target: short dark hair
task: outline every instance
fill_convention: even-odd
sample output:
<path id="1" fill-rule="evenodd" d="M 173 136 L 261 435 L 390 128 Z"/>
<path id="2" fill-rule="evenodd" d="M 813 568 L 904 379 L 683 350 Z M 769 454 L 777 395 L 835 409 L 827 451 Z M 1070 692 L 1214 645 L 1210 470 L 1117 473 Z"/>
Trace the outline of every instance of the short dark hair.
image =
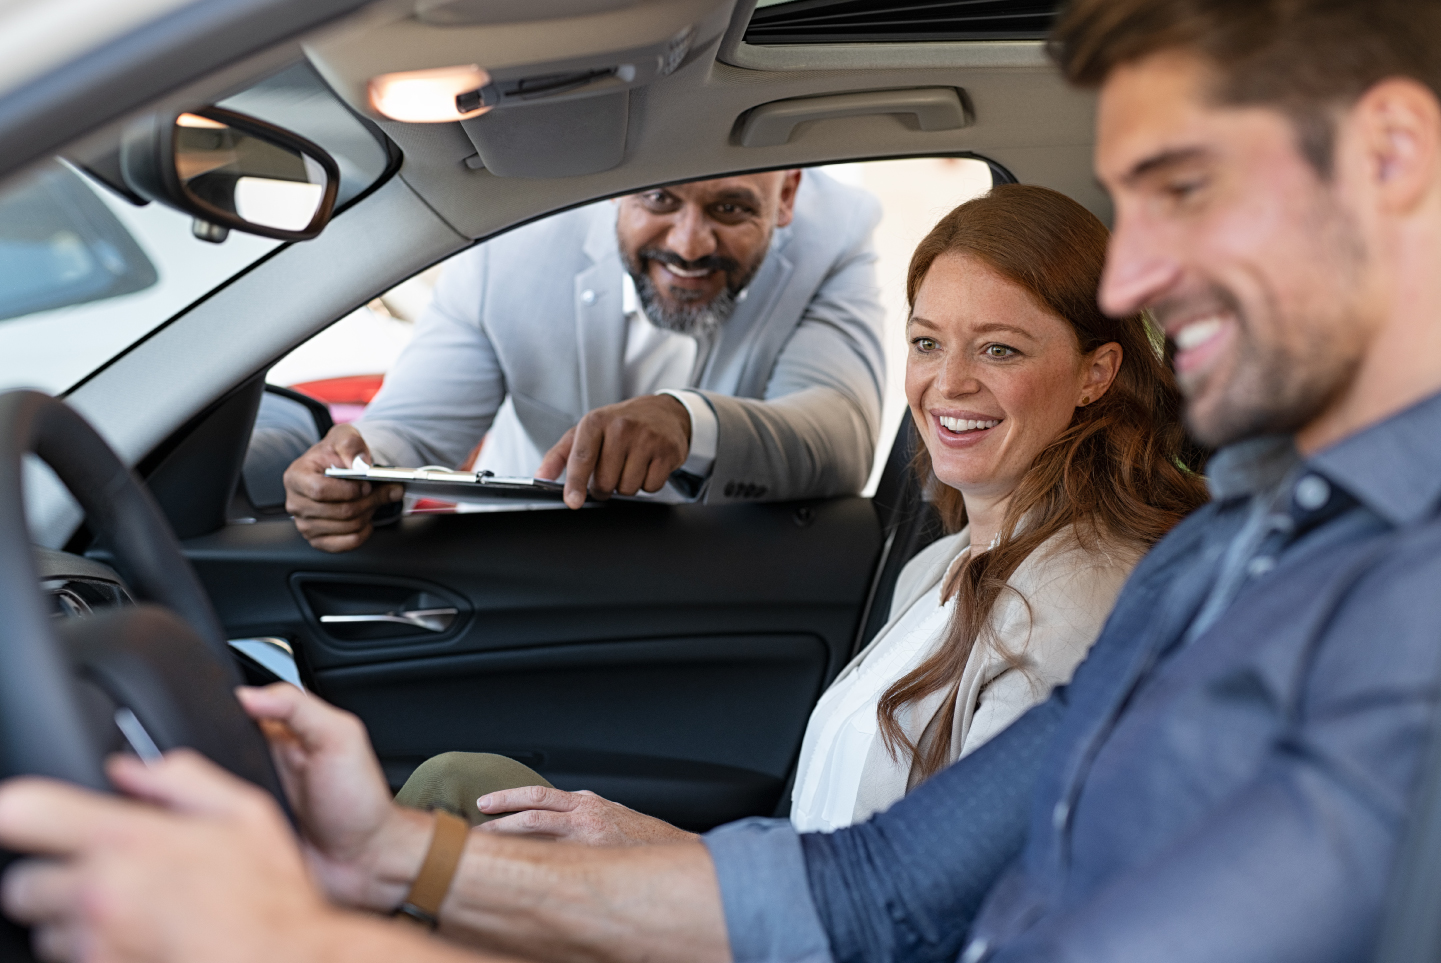
<path id="1" fill-rule="evenodd" d="M 1194 54 L 1215 67 L 1217 80 L 1213 95 L 1220 104 L 1274 107 L 1288 116 L 1296 126 L 1300 150 L 1323 177 L 1330 175 L 1333 157 L 1335 111 L 1355 102 L 1368 88 L 1388 77 L 1406 77 L 1426 85 L 1441 100 L 1441 0 L 1072 0 L 1060 14 L 1049 43 L 1050 53 L 1070 82 L 1082 87 L 1099 87 L 1115 68 L 1170 49 Z"/>

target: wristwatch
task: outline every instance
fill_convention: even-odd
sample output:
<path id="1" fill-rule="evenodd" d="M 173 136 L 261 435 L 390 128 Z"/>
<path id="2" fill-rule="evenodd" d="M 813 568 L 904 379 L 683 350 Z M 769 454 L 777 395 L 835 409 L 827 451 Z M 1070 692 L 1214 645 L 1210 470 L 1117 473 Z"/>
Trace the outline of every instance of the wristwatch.
<path id="1" fill-rule="evenodd" d="M 434 810 L 435 821 L 432 839 L 421 868 L 404 902 L 392 914 L 433 931 L 437 927 L 439 910 L 449 890 L 460 861 L 470 829 L 467 821 L 442 810 Z"/>

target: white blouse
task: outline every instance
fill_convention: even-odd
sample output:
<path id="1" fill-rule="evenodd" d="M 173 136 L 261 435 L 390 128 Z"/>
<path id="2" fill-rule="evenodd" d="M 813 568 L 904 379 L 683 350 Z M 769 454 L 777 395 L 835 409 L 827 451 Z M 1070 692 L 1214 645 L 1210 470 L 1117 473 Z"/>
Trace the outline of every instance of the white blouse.
<path id="1" fill-rule="evenodd" d="M 950 746 L 952 761 L 978 748 L 1068 679 L 1093 642 L 1141 551 L 1108 543 L 1087 551 L 1069 530 L 1048 540 L 1018 567 L 991 613 L 992 642 L 975 645 L 957 688 L 937 693 L 903 709 L 898 720 L 914 742 L 948 697 L 957 699 Z M 908 564 L 898 580 L 889 622 L 842 672 L 818 702 L 805 733 L 792 801 L 791 822 L 800 831 L 832 831 L 884 810 L 906 793 L 911 760 L 894 760 L 880 737 L 877 712 L 879 699 L 895 681 L 918 666 L 944 640 L 956 601 L 940 601 L 950 570 L 969 556 L 969 531 L 965 530 L 931 545 Z M 999 648 L 1010 651 L 1019 668 Z"/>

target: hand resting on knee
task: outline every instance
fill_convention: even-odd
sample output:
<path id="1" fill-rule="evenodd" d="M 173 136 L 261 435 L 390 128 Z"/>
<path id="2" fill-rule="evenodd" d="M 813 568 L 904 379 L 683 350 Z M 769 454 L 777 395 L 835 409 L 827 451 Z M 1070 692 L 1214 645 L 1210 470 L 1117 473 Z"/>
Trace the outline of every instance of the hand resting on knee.
<path id="1" fill-rule="evenodd" d="M 478 800 L 480 812 L 490 814 L 511 813 L 479 825 L 475 831 L 491 833 L 540 837 L 599 846 L 626 846 L 699 840 L 698 836 L 587 791 L 571 792 L 540 786 L 528 786 L 489 793 Z"/>

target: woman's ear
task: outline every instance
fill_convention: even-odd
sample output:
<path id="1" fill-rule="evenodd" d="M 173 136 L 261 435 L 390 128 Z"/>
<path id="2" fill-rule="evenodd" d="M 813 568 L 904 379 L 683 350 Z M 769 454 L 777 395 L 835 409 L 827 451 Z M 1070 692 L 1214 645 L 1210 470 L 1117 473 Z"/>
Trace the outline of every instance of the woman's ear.
<path id="1" fill-rule="evenodd" d="M 1084 406 L 1099 400 L 1109 389 L 1119 371 L 1123 358 L 1123 349 L 1119 343 L 1109 342 L 1097 348 L 1084 358 L 1084 375 L 1077 400 L 1078 406 Z"/>

